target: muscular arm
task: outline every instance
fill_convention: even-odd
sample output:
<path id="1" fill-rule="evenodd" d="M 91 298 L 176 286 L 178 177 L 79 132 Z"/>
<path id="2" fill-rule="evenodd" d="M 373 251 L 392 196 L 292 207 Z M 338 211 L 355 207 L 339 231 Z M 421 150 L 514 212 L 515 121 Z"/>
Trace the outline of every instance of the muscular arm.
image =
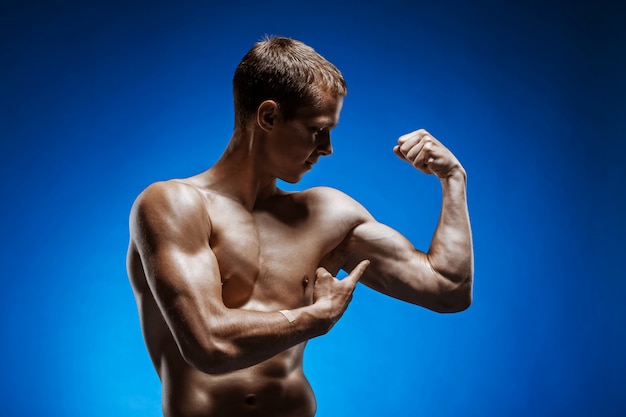
<path id="1" fill-rule="evenodd" d="M 143 192 L 133 206 L 130 222 L 132 244 L 136 245 L 141 258 L 148 285 L 170 329 L 182 355 L 189 364 L 206 373 L 222 373 L 254 365 L 306 340 L 326 333 L 346 308 L 355 285 L 365 266 L 353 273 L 351 279 L 327 283 L 326 288 L 332 287 L 332 298 L 326 295 L 318 296 L 313 305 L 291 310 L 296 320 L 290 323 L 281 312 L 261 312 L 227 308 L 222 301 L 221 278 L 216 258 L 209 245 L 211 226 L 202 197 L 196 189 L 184 184 L 171 182 L 154 184 Z M 322 281 L 329 282 L 330 277 L 324 276 Z"/>
<path id="2" fill-rule="evenodd" d="M 365 284 L 385 294 L 440 312 L 454 312 L 466 309 L 471 303 L 473 279 L 473 254 L 471 232 L 466 197 L 466 174 L 461 165 L 449 151 L 425 131 L 421 130 L 400 138 L 398 146 L 394 149 L 397 155 L 423 172 L 437 175 L 441 181 L 443 199 L 439 221 L 427 252 L 416 250 L 410 242 L 396 231 L 375 221 L 369 214 L 361 212 L 363 219 L 346 240 L 343 247 L 347 255 L 347 266 L 355 264 L 357 259 L 370 258 L 371 264 L 361 280 Z"/>

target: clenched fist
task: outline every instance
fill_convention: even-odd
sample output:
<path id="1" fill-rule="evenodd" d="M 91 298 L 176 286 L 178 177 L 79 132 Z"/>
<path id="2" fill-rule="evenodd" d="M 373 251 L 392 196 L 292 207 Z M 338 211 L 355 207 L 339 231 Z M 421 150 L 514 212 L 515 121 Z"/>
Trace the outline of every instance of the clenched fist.
<path id="1" fill-rule="evenodd" d="M 440 178 L 446 178 L 452 175 L 456 171 L 464 172 L 463 168 L 458 160 L 451 152 L 429 133 L 424 129 L 420 129 L 402 136 L 398 140 L 398 144 L 393 149 L 397 156 L 410 163 L 419 170 L 427 174 L 433 174 Z"/>

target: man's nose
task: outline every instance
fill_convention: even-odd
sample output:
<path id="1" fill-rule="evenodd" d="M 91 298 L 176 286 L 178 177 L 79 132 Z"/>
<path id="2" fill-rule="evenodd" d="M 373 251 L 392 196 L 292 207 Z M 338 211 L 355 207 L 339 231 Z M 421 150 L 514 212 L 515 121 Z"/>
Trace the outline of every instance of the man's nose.
<path id="1" fill-rule="evenodd" d="M 330 135 L 326 135 L 328 136 L 322 141 L 318 147 L 318 152 L 320 155 L 327 156 L 331 155 L 333 151 Z"/>

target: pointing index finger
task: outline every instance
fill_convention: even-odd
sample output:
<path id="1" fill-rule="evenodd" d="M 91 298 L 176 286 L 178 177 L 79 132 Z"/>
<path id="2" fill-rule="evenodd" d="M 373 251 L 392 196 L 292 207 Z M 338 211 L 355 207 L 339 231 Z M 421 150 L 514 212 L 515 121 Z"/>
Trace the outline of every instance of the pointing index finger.
<path id="1" fill-rule="evenodd" d="M 362 276 L 365 271 L 370 264 L 370 260 L 363 260 L 355 267 L 345 279 L 346 280 L 350 281 L 353 285 L 357 285 L 356 284 Z"/>

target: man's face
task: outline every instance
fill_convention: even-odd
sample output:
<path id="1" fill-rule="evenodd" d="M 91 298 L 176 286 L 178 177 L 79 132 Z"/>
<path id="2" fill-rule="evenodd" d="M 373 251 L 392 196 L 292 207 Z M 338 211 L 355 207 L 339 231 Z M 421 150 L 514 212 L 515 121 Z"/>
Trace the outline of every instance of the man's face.
<path id="1" fill-rule="evenodd" d="M 294 118 L 286 121 L 279 115 L 271 135 L 272 148 L 266 156 L 271 157 L 272 164 L 276 173 L 276 177 L 290 183 L 296 183 L 318 160 L 322 156 L 330 155 L 332 151 L 330 132 L 338 123 L 343 103 L 343 97 L 337 97 L 328 93 L 324 98 L 320 106 L 302 108 L 297 111 Z"/>

